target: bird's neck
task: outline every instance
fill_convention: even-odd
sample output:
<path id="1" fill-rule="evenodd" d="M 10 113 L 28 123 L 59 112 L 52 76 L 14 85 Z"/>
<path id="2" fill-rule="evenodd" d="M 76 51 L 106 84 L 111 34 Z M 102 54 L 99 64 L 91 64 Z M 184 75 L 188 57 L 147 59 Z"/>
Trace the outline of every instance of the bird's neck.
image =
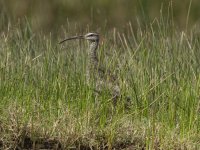
<path id="1" fill-rule="evenodd" d="M 99 41 L 91 41 L 90 44 L 90 48 L 88 54 L 89 58 L 89 62 L 90 66 L 97 67 L 98 65 L 97 48 L 98 50 Z"/>
<path id="2" fill-rule="evenodd" d="M 95 82 L 96 78 L 96 75 L 99 73 L 95 72 L 98 70 L 99 61 L 98 60 L 97 52 L 99 41 L 90 41 L 90 48 L 88 50 L 88 58 L 86 64 L 86 75 L 87 83 L 89 83 L 92 78 L 93 81 L 93 78 Z"/>

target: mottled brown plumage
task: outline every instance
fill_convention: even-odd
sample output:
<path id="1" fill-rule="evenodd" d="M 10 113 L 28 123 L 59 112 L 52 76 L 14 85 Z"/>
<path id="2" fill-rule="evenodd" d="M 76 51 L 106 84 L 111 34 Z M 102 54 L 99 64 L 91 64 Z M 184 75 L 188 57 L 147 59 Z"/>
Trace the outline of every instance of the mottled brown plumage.
<path id="1" fill-rule="evenodd" d="M 87 83 L 90 83 L 90 81 L 94 81 L 95 83 L 95 91 L 98 91 L 96 92 L 101 93 L 102 89 L 107 88 L 109 89 L 112 95 L 112 97 L 114 105 L 116 105 L 117 101 L 117 99 L 121 96 L 120 91 L 118 79 L 116 76 L 112 75 L 112 73 L 106 69 L 101 66 L 100 66 L 97 54 L 97 50 L 99 45 L 99 34 L 95 33 L 89 33 L 85 35 L 76 36 L 64 39 L 64 40 L 59 43 L 62 43 L 68 40 L 79 39 L 85 39 L 89 41 L 90 45 L 90 47 L 88 51 L 88 58 L 86 66 L 87 67 L 86 71 Z"/>

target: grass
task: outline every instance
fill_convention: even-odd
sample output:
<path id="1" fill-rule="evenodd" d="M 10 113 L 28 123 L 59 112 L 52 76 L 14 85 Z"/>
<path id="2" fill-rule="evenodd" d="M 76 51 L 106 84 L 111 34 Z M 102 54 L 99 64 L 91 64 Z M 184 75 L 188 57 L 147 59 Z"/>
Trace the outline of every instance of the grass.
<path id="1" fill-rule="evenodd" d="M 127 34 L 122 33 L 115 30 L 104 34 L 104 41 L 100 44 L 99 55 L 102 63 L 114 72 L 120 76 L 122 92 L 131 96 L 132 105 L 128 111 L 123 106 L 123 98 L 119 103 L 115 111 L 114 109 L 109 94 L 106 89 L 95 101 L 92 88 L 86 85 L 85 73 L 85 66 L 87 42 L 83 41 L 72 41 L 61 46 L 57 44 L 61 37 L 53 36 L 48 36 L 33 33 L 28 23 L 24 25 L 10 26 L 3 32 L 1 32 L 0 49 L 0 128 L 0 144 L 3 149 L 26 149 L 30 148 L 35 149 L 39 148 L 54 149 L 143 149 L 198 149 L 200 146 L 199 140 L 200 134 L 200 105 L 199 101 L 200 85 L 200 68 L 199 70 L 200 45 L 198 29 L 194 29 L 187 33 L 175 29 L 159 20 L 154 22 L 145 29 L 140 29 L 133 31 L 131 25 L 127 26 Z M 72 35 L 65 29 L 66 36 Z"/>

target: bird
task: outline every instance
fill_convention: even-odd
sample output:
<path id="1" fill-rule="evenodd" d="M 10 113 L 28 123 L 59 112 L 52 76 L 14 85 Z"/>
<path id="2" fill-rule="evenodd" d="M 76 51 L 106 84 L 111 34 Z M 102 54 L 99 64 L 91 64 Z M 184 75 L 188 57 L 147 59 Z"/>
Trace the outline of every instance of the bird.
<path id="1" fill-rule="evenodd" d="M 121 93 L 119 83 L 119 78 L 111 73 L 111 71 L 110 71 L 101 65 L 99 61 L 97 52 L 98 50 L 100 38 L 100 36 L 99 34 L 95 32 L 91 32 L 84 35 L 73 36 L 65 39 L 59 42 L 60 45 L 66 41 L 78 39 L 81 39 L 89 41 L 89 48 L 87 51 L 88 58 L 86 64 L 86 79 L 87 83 L 92 82 L 96 83 L 95 84 L 95 92 L 100 93 L 105 88 L 109 89 L 110 92 L 112 96 L 111 99 L 113 102 L 113 103 L 115 107 L 117 103 L 119 98 L 121 97 Z"/>

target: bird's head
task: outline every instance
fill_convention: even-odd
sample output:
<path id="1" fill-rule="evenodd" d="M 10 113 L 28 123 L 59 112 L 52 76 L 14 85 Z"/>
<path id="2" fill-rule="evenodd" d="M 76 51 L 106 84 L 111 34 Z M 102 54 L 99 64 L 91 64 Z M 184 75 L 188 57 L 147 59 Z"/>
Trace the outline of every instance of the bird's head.
<path id="1" fill-rule="evenodd" d="M 95 33 L 86 33 L 88 34 L 84 35 L 84 38 L 87 40 L 92 42 L 99 41 L 99 34 Z"/>
<path id="2" fill-rule="evenodd" d="M 88 33 L 84 35 L 75 36 L 71 37 L 65 39 L 58 43 L 60 44 L 68 40 L 79 39 L 85 39 L 91 42 L 98 42 L 99 40 L 99 34 L 97 33 Z"/>

